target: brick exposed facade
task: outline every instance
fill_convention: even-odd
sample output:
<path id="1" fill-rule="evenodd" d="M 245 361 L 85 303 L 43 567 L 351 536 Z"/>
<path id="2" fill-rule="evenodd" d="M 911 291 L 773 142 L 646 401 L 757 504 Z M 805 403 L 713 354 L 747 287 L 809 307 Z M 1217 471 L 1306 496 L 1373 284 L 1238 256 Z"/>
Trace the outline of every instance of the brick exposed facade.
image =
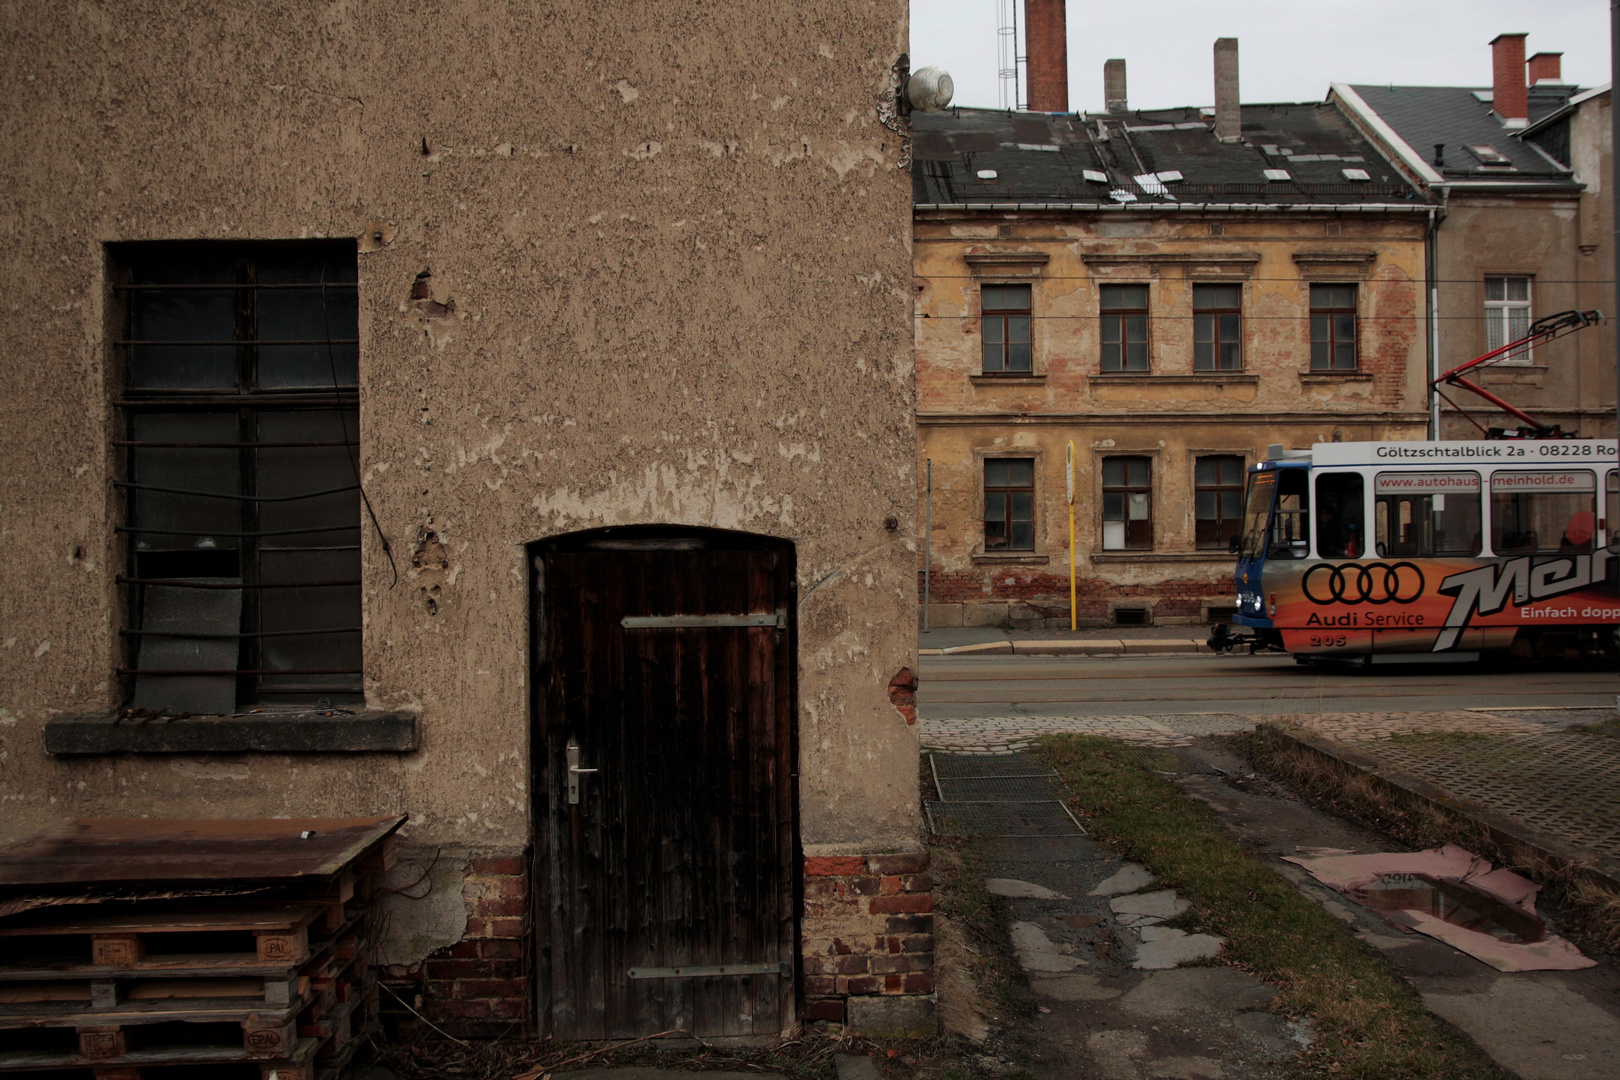
<path id="1" fill-rule="evenodd" d="M 401 1000 L 448 1034 L 465 1038 L 491 1038 L 532 1029 L 531 1006 L 533 995 L 530 958 L 532 954 L 529 883 L 525 857 L 519 856 L 473 858 L 462 883 L 467 919 L 463 939 L 435 952 L 417 965 L 390 967 L 383 982 L 397 998 L 385 997 L 383 1012 L 393 1025 L 407 1032 L 422 1021 L 400 1005 Z"/>
<path id="2" fill-rule="evenodd" d="M 932 996 L 934 991 L 934 944 L 933 885 L 927 854 L 892 854 L 869 856 L 810 857 L 805 860 L 801 969 L 803 973 L 804 1020 L 815 1027 L 846 1023 L 850 998 Z"/>

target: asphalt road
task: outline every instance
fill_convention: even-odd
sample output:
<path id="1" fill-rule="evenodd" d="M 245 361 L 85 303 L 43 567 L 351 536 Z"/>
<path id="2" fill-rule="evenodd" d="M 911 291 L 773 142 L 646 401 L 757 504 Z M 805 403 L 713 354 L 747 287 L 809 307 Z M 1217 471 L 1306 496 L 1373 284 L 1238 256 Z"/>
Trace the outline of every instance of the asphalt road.
<path id="1" fill-rule="evenodd" d="M 930 656 L 921 658 L 918 714 L 927 719 L 964 719 L 993 716 L 1071 716 L 1148 715 L 1225 712 L 1255 715 L 1331 712 L 1441 711 L 1450 709 L 1615 706 L 1620 673 L 1593 665 L 1532 666 L 1418 665 L 1361 670 L 1301 666 L 1285 655 L 1226 655 L 1107 657 Z"/>

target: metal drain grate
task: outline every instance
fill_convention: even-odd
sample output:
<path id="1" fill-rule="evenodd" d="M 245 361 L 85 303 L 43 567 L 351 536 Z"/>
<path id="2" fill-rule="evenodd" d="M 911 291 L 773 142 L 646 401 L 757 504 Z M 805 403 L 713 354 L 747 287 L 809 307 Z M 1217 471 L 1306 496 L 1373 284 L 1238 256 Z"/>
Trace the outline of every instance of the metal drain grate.
<path id="1" fill-rule="evenodd" d="M 938 800 L 925 802 L 930 831 L 937 835 L 1023 837 L 1058 837 L 1084 835 L 1086 831 L 1058 796 L 1057 772 L 1034 764 L 1018 755 L 970 756 L 928 754 Z"/>
<path id="2" fill-rule="evenodd" d="M 1085 831 L 1061 800 L 1032 802 L 971 801 L 957 802 L 930 801 L 926 804 L 931 832 L 937 835 L 964 836 L 1039 837 L 1061 837 L 1085 835 Z"/>

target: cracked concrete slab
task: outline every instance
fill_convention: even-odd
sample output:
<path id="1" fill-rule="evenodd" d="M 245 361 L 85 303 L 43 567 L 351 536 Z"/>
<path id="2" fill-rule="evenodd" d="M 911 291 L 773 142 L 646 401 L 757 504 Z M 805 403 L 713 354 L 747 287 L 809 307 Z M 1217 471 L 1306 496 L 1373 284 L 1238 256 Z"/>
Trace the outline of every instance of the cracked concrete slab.
<path id="1" fill-rule="evenodd" d="M 1110 909 L 1119 915 L 1140 915 L 1164 919 L 1173 918 L 1187 911 L 1190 905 L 1186 900 L 1179 898 L 1174 890 L 1167 889 L 1146 893 L 1138 893 L 1116 897 L 1110 901 Z"/>
<path id="2" fill-rule="evenodd" d="M 1086 961 L 1073 956 L 1074 946 L 1053 942 L 1041 927 L 1027 922 L 1017 922 L 1011 927 L 1010 935 L 1019 963 L 1026 971 L 1051 973 L 1072 971 L 1076 967 L 1085 965 Z"/>
<path id="3" fill-rule="evenodd" d="M 1005 898 L 1024 899 L 1068 899 L 1067 895 L 1033 883 L 1016 879 L 1004 878 L 990 878 L 985 881 L 985 887 L 991 894 Z"/>
<path id="4" fill-rule="evenodd" d="M 1201 960 L 1210 959 L 1218 955 L 1225 943 L 1223 938 L 1205 934 L 1189 934 L 1185 936 L 1147 942 L 1138 946 L 1132 966 L 1144 970 L 1162 970 Z"/>
<path id="5" fill-rule="evenodd" d="M 1112 896 L 1139 892 L 1155 881 L 1154 875 L 1143 866 L 1133 863 L 1126 863 L 1121 869 L 1088 892 L 1089 896 Z"/>

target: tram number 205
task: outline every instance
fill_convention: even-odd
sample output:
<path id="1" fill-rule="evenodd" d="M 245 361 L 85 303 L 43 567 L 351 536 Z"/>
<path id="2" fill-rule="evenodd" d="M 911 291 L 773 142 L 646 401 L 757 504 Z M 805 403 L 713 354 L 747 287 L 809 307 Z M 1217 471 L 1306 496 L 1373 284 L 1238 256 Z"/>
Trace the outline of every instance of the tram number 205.
<path id="1" fill-rule="evenodd" d="M 1309 640 L 1312 648 L 1321 648 L 1344 647 L 1348 645 L 1348 635 L 1342 634 L 1338 635 L 1312 635 Z"/>

